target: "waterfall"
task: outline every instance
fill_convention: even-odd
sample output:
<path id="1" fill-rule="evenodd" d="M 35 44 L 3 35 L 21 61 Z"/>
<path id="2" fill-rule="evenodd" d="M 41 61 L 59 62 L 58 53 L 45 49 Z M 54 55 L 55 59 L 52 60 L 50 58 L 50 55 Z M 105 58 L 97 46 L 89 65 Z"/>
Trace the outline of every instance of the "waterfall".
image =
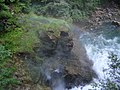
<path id="1" fill-rule="evenodd" d="M 98 79 L 103 79 L 103 80 L 108 77 L 109 77 L 109 73 L 108 75 L 109 70 L 106 72 L 102 71 L 104 70 L 107 70 L 109 68 L 108 63 L 110 63 L 109 56 L 112 52 L 117 55 L 118 55 L 119 59 L 120 57 L 119 58 L 120 54 L 120 44 L 118 43 L 119 37 L 107 38 L 106 39 L 107 35 L 106 36 L 103 34 L 102 33 L 98 35 L 95 33 L 89 33 L 87 32 L 83 34 L 80 37 L 80 42 L 82 42 L 82 43 L 85 47 L 87 54 L 89 58 L 89 59 L 93 61 L 93 68 L 96 72 L 98 76 Z M 92 83 L 83 87 L 82 86 L 73 88 L 70 90 L 101 90 L 101 87 L 95 89 L 93 88 Z M 98 83 L 100 82 L 96 79 L 93 79 L 93 82 Z"/>

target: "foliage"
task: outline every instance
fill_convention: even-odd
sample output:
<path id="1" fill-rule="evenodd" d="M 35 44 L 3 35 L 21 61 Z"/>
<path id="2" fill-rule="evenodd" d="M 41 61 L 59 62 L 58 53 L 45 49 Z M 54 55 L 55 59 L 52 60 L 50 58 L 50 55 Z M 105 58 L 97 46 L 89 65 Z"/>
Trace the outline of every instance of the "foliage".
<path id="1" fill-rule="evenodd" d="M 10 57 L 11 59 L 11 53 L 8 49 L 7 51 L 3 45 L 0 45 L 0 90 L 4 90 L 5 88 L 9 88 L 13 85 L 18 83 L 18 81 L 13 77 L 13 73 L 15 70 L 14 66 L 13 66 L 9 63 L 11 63 Z"/>
<path id="2" fill-rule="evenodd" d="M 4 3 L 0 3 L 0 9 L 1 7 L 0 12 L 0 22 L 1 26 L 0 24 L 1 31 L 6 31 L 5 30 L 7 24 L 7 20 L 11 18 L 13 17 L 11 16 L 13 16 L 9 10 L 9 7 Z M 3 29 L 4 30 L 2 30 L 2 29 Z"/>
<path id="3" fill-rule="evenodd" d="M 11 13 L 6 11 L 1 11 L 0 14 L 0 19 L 8 19 L 12 17 Z"/>
<path id="4" fill-rule="evenodd" d="M 52 3 L 49 3 L 43 7 L 42 6 L 38 6 L 40 7 L 39 9 L 37 5 L 36 9 L 37 9 L 36 13 L 39 14 L 39 13 L 46 16 L 48 15 L 56 17 L 60 17 L 64 16 L 62 17 L 69 15 L 69 11 L 70 7 L 67 3 L 56 3 L 50 2 Z"/>
<path id="5" fill-rule="evenodd" d="M 15 30 L 13 29 L 19 25 L 15 24 L 17 23 L 17 18 L 16 14 L 19 14 L 23 8 L 24 10 L 28 5 L 28 4 L 20 2 L 19 0 L 0 0 L 0 33 L 3 32 L 1 33 L 6 32 L 11 30 Z M 28 9 L 27 12 L 29 12 Z M 12 23 L 11 21 L 12 19 Z"/>
<path id="6" fill-rule="evenodd" d="M 26 15 L 21 15 L 21 17 L 19 17 L 19 21 L 18 21 L 20 26 L 23 26 L 20 28 L 15 28 L 15 30 L 12 30 L 0 36 L 0 41 L 5 45 L 7 49 L 10 49 L 13 53 L 20 52 L 34 52 L 33 49 L 35 45 L 36 47 L 36 43 L 40 43 L 40 40 L 39 40 L 37 32 L 41 32 L 43 30 L 45 31 L 50 30 L 54 30 L 56 35 L 58 35 L 59 30 L 68 30 L 69 28 L 67 24 L 64 20 L 49 18 L 41 17 L 43 16 L 38 16 L 34 14 L 31 13 Z"/>
<path id="7" fill-rule="evenodd" d="M 0 8 L 3 8 L 0 10 L 9 10 L 9 7 L 6 5 L 2 3 L 0 3 Z"/>
<path id="8" fill-rule="evenodd" d="M 17 51 L 16 50 L 16 48 L 20 46 L 19 45 L 20 41 L 19 43 L 20 36 L 21 36 L 23 32 L 22 32 L 21 28 L 15 28 L 15 30 L 9 30 L 11 31 L 7 32 L 6 33 L 1 35 L 0 38 L 1 42 L 4 44 L 7 49 L 11 50 L 11 52 Z"/>
<path id="9" fill-rule="evenodd" d="M 0 3 L 4 2 L 6 0 L 0 0 Z"/>
<path id="10" fill-rule="evenodd" d="M 64 18 L 68 17 L 67 18 L 71 17 L 74 21 L 79 20 L 82 18 L 86 18 L 90 12 L 96 9 L 96 7 L 104 5 L 105 3 L 109 3 L 119 1 L 117 0 L 31 0 L 32 3 L 35 8 L 35 12 L 39 15 L 51 16 L 56 17 Z"/>
<path id="11" fill-rule="evenodd" d="M 87 12 L 88 14 L 91 10 L 95 9 L 96 6 L 100 4 L 100 0 L 32 0 L 33 4 L 33 6 L 35 5 L 36 12 L 35 10 L 35 12 L 40 15 L 50 16 L 57 17 L 61 17 L 65 18 L 68 17 L 66 18 L 70 17 L 74 20 L 78 20 L 87 16 Z M 39 5 L 33 2 L 34 1 L 35 1 L 39 3 Z"/>
<path id="12" fill-rule="evenodd" d="M 23 13 L 24 13 L 28 14 L 31 10 L 30 5 L 31 7 L 31 0 L 19 0 L 19 3 L 22 3 L 22 9 L 21 9 Z"/>

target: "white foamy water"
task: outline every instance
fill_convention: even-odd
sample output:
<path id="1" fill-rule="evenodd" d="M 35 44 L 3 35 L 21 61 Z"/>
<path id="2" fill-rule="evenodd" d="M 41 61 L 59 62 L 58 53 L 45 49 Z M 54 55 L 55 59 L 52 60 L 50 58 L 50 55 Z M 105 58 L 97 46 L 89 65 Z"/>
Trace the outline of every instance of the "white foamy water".
<path id="1" fill-rule="evenodd" d="M 120 44 L 117 43 L 118 38 L 116 37 L 112 39 L 106 39 L 101 35 L 100 35 L 97 37 L 91 34 L 87 33 L 85 34 L 80 37 L 80 40 L 83 44 L 84 45 L 87 52 L 87 54 L 90 60 L 92 60 L 94 64 L 93 63 L 93 68 L 97 74 L 99 79 L 104 79 L 108 77 L 109 77 L 109 76 L 108 72 L 103 72 L 104 69 L 108 69 L 109 68 L 108 63 L 110 63 L 110 60 L 108 58 L 111 52 L 115 52 L 113 53 L 119 56 L 120 56 Z M 83 87 L 79 86 L 81 87 L 76 87 L 70 90 L 101 90 L 101 88 L 93 88 L 92 83 Z M 93 79 L 94 82 L 98 83 L 100 82 L 96 79 Z"/>

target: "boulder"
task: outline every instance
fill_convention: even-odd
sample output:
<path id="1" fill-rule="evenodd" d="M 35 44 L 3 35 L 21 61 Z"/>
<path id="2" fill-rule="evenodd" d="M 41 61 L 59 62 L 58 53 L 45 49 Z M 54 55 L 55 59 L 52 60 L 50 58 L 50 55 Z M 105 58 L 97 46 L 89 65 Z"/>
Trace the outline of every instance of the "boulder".
<path id="1" fill-rule="evenodd" d="M 58 36 L 55 36 L 54 32 L 52 31 L 44 31 L 42 32 L 38 32 L 38 36 L 40 40 L 41 43 L 39 44 L 35 44 L 37 45 L 34 49 L 35 54 L 33 55 L 29 54 L 25 55 L 25 54 L 22 55 L 24 58 L 28 66 L 31 78 L 34 83 L 41 84 L 51 87 L 52 90 L 57 90 L 59 89 L 55 89 L 60 87 L 63 88 L 67 88 L 69 89 L 75 86 L 83 85 L 90 83 L 92 80 L 96 75 L 94 71 L 92 69 L 92 63 L 88 58 L 86 54 L 85 48 L 80 43 L 77 37 L 72 35 L 70 32 L 60 31 Z M 40 58 L 44 59 L 41 64 Z"/>
<path id="2" fill-rule="evenodd" d="M 116 26 L 120 26 L 120 22 L 118 21 L 114 21 L 116 20 L 112 21 L 112 24 Z"/>
<path id="3" fill-rule="evenodd" d="M 82 45 L 77 38 L 71 37 L 69 33 L 67 32 L 62 31 L 60 32 L 60 36 L 57 40 L 56 38 L 56 47 L 54 49 L 54 54 L 48 58 L 47 57 L 45 61 L 42 65 L 42 72 L 44 79 L 47 83 L 47 85 L 51 85 L 50 86 L 54 84 L 59 86 L 59 81 L 62 80 L 64 80 L 60 82 L 64 82 L 65 87 L 69 89 L 75 86 L 84 85 L 90 83 L 92 81 L 93 77 L 96 77 L 96 75 L 94 71 L 93 71 L 91 67 L 92 67 L 92 63 L 88 58 L 86 54 L 85 48 Z M 53 73 L 54 72 L 57 70 L 58 71 L 57 75 L 58 75 L 57 79 L 55 81 Z"/>

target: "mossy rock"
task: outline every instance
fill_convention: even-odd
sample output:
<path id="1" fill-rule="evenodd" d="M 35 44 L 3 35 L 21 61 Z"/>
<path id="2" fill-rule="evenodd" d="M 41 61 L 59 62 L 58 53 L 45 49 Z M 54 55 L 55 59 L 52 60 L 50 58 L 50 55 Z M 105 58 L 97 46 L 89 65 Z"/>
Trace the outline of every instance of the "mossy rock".
<path id="1" fill-rule="evenodd" d="M 40 32 L 45 31 L 45 32 L 49 31 L 53 31 L 55 36 L 58 37 L 59 37 L 60 33 L 60 31 L 69 31 L 69 25 L 63 20 L 51 18 L 47 18 L 42 16 L 38 16 L 32 13 L 31 13 L 27 15 L 21 15 L 21 18 L 20 16 L 18 21 L 20 26 L 21 24 L 22 28 L 15 28 L 15 30 L 13 30 L 1 36 L 0 37 L 1 41 L 5 42 L 4 44 L 15 53 L 18 52 L 34 52 L 33 50 L 33 46 L 34 47 L 41 43 L 37 33 Z"/>

